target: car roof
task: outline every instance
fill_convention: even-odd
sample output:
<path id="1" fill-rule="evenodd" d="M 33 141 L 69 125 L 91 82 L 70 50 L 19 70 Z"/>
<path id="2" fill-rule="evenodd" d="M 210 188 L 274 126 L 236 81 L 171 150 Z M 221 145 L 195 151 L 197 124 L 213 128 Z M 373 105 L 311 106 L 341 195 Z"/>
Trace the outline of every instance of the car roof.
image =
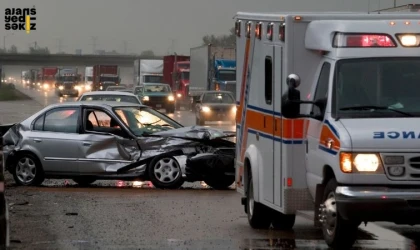
<path id="1" fill-rule="evenodd" d="M 202 93 L 203 95 L 206 94 L 214 94 L 217 93 L 215 94 L 219 93 L 223 94 L 223 93 L 232 95 L 233 94 L 229 91 L 206 91 Z"/>
<path id="2" fill-rule="evenodd" d="M 98 95 L 116 95 L 133 96 L 137 96 L 133 94 L 134 93 L 119 91 L 94 91 L 90 92 L 86 92 L 81 95 L 81 96 Z"/>
<path id="3" fill-rule="evenodd" d="M 117 107 L 148 107 L 145 105 L 125 102 L 105 101 L 81 101 L 77 102 L 68 102 L 52 104 L 48 106 L 47 107 L 51 108 L 73 106 L 80 106 L 84 105 L 94 107 L 112 108 Z"/>

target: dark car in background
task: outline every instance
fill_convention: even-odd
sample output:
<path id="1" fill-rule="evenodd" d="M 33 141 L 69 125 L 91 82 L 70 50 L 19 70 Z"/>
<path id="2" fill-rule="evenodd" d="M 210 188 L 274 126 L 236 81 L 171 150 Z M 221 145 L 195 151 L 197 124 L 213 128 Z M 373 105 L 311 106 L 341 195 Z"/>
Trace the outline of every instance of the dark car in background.
<path id="1" fill-rule="evenodd" d="M 235 99 L 231 93 L 227 91 L 207 91 L 202 94 L 200 98 L 196 102 L 195 112 L 196 118 L 196 125 L 204 125 L 206 121 L 228 121 L 233 124 L 235 124 L 236 114 L 236 103 Z"/>
<path id="2" fill-rule="evenodd" d="M 175 99 L 171 89 L 168 84 L 158 83 L 144 83 L 142 86 L 141 92 L 138 94 L 143 104 L 157 109 L 165 109 L 167 113 L 175 113 Z"/>

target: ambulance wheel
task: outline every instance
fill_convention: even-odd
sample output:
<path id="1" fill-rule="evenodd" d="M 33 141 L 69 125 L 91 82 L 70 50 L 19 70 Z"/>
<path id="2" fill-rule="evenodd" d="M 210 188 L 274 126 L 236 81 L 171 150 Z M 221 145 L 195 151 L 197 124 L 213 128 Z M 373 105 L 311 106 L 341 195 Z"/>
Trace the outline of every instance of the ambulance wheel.
<path id="1" fill-rule="evenodd" d="M 272 210 L 264 205 L 254 201 L 254 193 L 253 186 L 252 177 L 249 178 L 248 189 L 246 195 L 246 209 L 247 213 L 248 221 L 251 227 L 255 229 L 266 229 L 270 227 L 272 220 L 271 216 L 272 214 Z"/>
<path id="2" fill-rule="evenodd" d="M 272 223 L 273 228 L 279 230 L 288 230 L 292 229 L 295 223 L 296 215 L 287 215 L 279 212 L 275 212 Z"/>
<path id="3" fill-rule="evenodd" d="M 324 238 L 329 247 L 336 249 L 343 249 L 352 247 L 357 238 L 358 228 L 361 223 L 355 222 L 351 222 L 343 219 L 340 215 L 337 210 L 336 201 L 336 195 L 335 191 L 337 187 L 337 183 L 335 179 L 331 179 L 327 184 L 324 192 L 323 199 L 323 203 L 321 204 L 320 217 L 322 221 L 322 229 Z"/>

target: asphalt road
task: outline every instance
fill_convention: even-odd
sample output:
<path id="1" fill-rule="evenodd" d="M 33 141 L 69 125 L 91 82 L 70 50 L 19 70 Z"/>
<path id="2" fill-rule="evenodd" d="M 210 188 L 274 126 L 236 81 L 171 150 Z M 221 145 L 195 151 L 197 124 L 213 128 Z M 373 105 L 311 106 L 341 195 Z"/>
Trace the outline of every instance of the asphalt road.
<path id="1" fill-rule="evenodd" d="M 327 249 L 320 231 L 313 227 L 311 212 L 303 212 L 298 215 L 294 231 L 254 230 L 249 227 L 243 208 L 240 204 L 240 196 L 235 190 L 218 191 L 209 189 L 202 183 L 185 184 L 181 190 L 161 190 L 152 188 L 146 183 L 122 182 L 116 181 L 100 182 L 89 188 L 80 188 L 71 181 L 61 181 L 49 180 L 44 187 L 16 187 L 11 180 L 6 188 L 10 210 L 12 249 L 226 249 Z M 386 223 L 370 223 L 366 226 L 362 225 L 356 249 L 420 249 L 420 227 L 396 226 Z M 52 91 L 45 93 L 32 90 L 22 90 L 43 106 L 62 101 L 74 100 L 74 98 L 57 98 Z M 191 112 L 181 111 L 172 116 L 184 125 L 194 125 L 195 121 L 194 116 Z M 217 124 L 208 125 L 232 131 L 234 126 Z M 20 108 L 18 104 L 16 108 L 18 113 Z"/>

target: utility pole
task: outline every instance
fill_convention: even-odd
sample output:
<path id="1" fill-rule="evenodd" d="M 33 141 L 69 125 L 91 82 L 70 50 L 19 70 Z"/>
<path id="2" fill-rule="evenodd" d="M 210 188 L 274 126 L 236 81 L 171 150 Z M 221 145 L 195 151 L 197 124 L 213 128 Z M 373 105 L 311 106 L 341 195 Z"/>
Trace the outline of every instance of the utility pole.
<path id="1" fill-rule="evenodd" d="M 396 0 L 394 0 L 394 9 L 396 6 Z"/>
<path id="2" fill-rule="evenodd" d="M 97 41 L 97 37 L 95 36 L 93 36 L 91 37 L 92 41 L 92 45 L 91 43 L 92 47 L 93 53 L 94 55 L 96 51 Z"/>
<path id="3" fill-rule="evenodd" d="M 58 37 L 57 42 L 58 53 L 62 53 L 63 51 L 62 52 L 63 48 L 63 43 L 61 38 L 59 38 Z"/>
<path id="4" fill-rule="evenodd" d="M 125 56 L 127 53 L 128 42 L 125 40 L 123 42 L 123 52 Z"/>

